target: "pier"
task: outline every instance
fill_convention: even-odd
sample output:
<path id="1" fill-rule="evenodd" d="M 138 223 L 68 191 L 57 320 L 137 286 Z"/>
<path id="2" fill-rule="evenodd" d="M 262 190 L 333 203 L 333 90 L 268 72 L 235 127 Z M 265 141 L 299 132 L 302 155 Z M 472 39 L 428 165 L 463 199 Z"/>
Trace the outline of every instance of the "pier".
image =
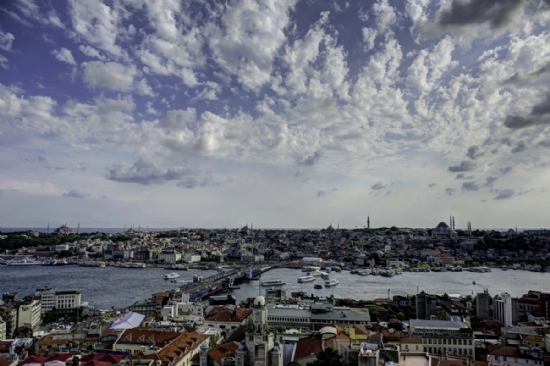
<path id="1" fill-rule="evenodd" d="M 188 293 L 190 301 L 207 297 L 223 290 L 227 289 L 234 284 L 239 281 L 251 280 L 256 279 L 263 273 L 273 268 L 272 266 L 254 266 L 256 267 L 233 269 L 229 269 L 223 273 L 219 273 L 209 277 L 183 285 L 180 289 L 182 293 Z"/>

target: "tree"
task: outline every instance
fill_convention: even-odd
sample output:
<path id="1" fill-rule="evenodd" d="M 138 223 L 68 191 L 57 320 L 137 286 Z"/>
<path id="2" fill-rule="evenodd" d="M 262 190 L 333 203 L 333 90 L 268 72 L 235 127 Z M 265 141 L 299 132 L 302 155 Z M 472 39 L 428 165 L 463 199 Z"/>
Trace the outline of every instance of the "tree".
<path id="1" fill-rule="evenodd" d="M 442 296 L 442 299 L 446 301 L 450 300 L 450 296 L 445 292 Z"/>
<path id="2" fill-rule="evenodd" d="M 344 366 L 347 364 L 344 360 L 342 355 L 332 348 L 328 348 L 318 353 L 315 361 L 307 363 L 307 366 Z"/>
<path id="3" fill-rule="evenodd" d="M 379 313 L 377 309 L 373 307 L 373 308 L 370 309 L 369 313 L 372 321 L 378 321 L 379 315 Z"/>
<path id="4" fill-rule="evenodd" d="M 398 312 L 396 315 L 397 319 L 400 319 L 398 320 L 403 321 L 405 317 L 403 313 L 404 312 Z"/>

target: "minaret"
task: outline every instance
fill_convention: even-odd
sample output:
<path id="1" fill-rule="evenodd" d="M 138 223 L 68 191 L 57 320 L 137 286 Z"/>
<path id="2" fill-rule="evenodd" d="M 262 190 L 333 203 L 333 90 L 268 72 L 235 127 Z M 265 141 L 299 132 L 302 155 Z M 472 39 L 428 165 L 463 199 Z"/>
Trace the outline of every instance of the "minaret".
<path id="1" fill-rule="evenodd" d="M 453 229 L 452 216 L 450 216 L 450 224 L 449 224 L 451 231 Z"/>
<path id="2" fill-rule="evenodd" d="M 370 229 L 370 218 L 368 215 L 367 224 L 367 228 Z"/>
<path id="3" fill-rule="evenodd" d="M 77 234 L 78 235 L 80 235 L 80 223 L 78 223 Z"/>
<path id="4" fill-rule="evenodd" d="M 453 231 L 456 230 L 455 223 L 455 219 L 453 215 L 452 222 L 452 227 Z"/>
<path id="5" fill-rule="evenodd" d="M 50 225 L 48 221 L 47 230 L 47 234 L 49 234 L 50 230 Z"/>

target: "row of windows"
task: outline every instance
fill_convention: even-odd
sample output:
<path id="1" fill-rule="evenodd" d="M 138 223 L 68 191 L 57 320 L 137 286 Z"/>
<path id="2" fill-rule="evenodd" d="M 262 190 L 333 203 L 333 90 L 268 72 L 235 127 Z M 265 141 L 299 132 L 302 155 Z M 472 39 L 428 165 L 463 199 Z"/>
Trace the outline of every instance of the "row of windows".
<path id="1" fill-rule="evenodd" d="M 427 338 L 426 340 L 426 344 L 440 344 L 447 345 L 445 344 L 454 345 L 472 345 L 474 341 L 470 340 L 456 339 L 452 339 L 452 343 L 450 338 L 449 340 L 448 340 L 444 338 L 442 339 L 437 339 Z"/>
<path id="2" fill-rule="evenodd" d="M 460 348 L 455 349 L 448 347 L 450 348 L 435 348 L 429 347 L 427 348 L 429 353 L 433 353 L 444 354 L 444 353 L 453 354 L 466 355 L 466 354 L 470 355 L 474 355 L 472 349 Z"/>
<path id="3" fill-rule="evenodd" d="M 512 360 L 517 363 L 521 363 L 525 362 L 527 364 L 531 364 L 530 360 L 528 359 L 519 359 L 519 361 L 518 362 L 518 358 L 511 358 L 511 356 L 508 360 L 508 357 L 502 355 L 503 361 L 512 361 Z M 532 360 L 531 359 L 533 365 L 542 365 L 543 363 L 542 361 Z M 495 356 L 495 360 L 499 361 L 499 356 Z"/>
<path id="4" fill-rule="evenodd" d="M 277 317 L 268 317 L 268 321 L 285 322 L 295 322 L 308 323 L 310 322 L 308 318 L 295 318 Z"/>

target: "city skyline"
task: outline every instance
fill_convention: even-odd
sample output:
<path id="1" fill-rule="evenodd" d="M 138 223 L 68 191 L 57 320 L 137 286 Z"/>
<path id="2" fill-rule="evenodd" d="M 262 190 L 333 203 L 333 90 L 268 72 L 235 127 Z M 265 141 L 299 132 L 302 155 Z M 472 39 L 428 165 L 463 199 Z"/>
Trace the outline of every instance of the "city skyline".
<path id="1" fill-rule="evenodd" d="M 369 215 L 372 227 L 432 227 L 442 221 L 448 223 L 449 213 L 457 218 L 457 229 L 472 221 L 474 228 L 547 228 L 544 207 L 549 205 L 550 161 L 550 2 L 546 0 L 503 2 L 396 0 L 315 2 L 288 0 L 270 3 L 245 0 L 222 4 L 208 1 L 137 0 L 44 2 L 32 0 L 16 0 L 0 9 L 0 223 L 2 227 L 45 227 L 46 223 L 82 222 L 88 227 L 121 227 L 132 224 L 153 227 L 238 227 L 249 221 L 259 228 L 322 228 L 331 223 L 346 228 L 365 227 Z"/>

